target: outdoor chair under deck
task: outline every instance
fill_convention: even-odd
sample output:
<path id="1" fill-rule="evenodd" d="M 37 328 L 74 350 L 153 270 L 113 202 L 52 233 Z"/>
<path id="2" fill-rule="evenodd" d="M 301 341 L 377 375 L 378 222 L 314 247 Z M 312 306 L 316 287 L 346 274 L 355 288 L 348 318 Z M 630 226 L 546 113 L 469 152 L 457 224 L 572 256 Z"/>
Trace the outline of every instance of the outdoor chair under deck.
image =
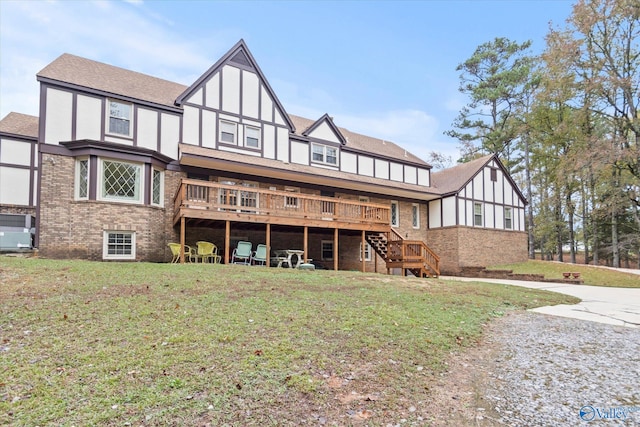
<path id="1" fill-rule="evenodd" d="M 234 264 L 240 264 L 249 265 L 251 261 L 252 255 L 252 242 L 239 241 L 236 248 L 233 251 L 231 263 Z"/>
<path id="2" fill-rule="evenodd" d="M 251 257 L 250 264 L 254 265 L 260 263 L 260 265 L 266 265 L 267 257 L 267 246 L 263 244 L 258 244 L 260 245 L 257 245 L 256 251 L 253 252 Z"/>
<path id="3" fill-rule="evenodd" d="M 168 245 L 171 250 L 172 254 L 172 258 L 171 263 L 180 263 L 180 243 L 168 243 Z M 195 262 L 197 259 L 197 254 L 195 249 L 185 244 L 185 260 L 192 262 Z"/>
<path id="4" fill-rule="evenodd" d="M 197 248 L 197 256 L 201 259 L 203 263 L 207 262 L 220 263 L 221 259 L 217 252 L 217 246 L 211 242 L 201 241 L 196 242 Z"/>

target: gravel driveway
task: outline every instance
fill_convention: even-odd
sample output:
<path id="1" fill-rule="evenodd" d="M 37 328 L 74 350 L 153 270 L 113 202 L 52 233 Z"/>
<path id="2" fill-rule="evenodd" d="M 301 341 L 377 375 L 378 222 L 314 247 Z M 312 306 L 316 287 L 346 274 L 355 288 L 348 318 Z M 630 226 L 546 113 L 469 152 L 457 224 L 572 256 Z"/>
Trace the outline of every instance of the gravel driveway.
<path id="1" fill-rule="evenodd" d="M 525 426 L 640 426 L 640 329 L 606 324 L 529 312 L 519 312 L 498 319 L 489 326 L 483 342 L 474 350 L 453 359 L 435 400 L 444 403 L 434 413 L 430 425 Z"/>

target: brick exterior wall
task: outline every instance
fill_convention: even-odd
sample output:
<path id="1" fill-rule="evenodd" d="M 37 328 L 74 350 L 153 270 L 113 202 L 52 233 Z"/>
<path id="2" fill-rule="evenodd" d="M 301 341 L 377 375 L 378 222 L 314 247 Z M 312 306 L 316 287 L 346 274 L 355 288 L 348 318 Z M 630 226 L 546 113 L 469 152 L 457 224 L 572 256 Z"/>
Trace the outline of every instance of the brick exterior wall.
<path id="1" fill-rule="evenodd" d="M 165 170 L 165 181 L 164 208 L 153 206 L 86 200 L 74 201 L 75 158 L 49 154 L 44 154 L 41 170 L 42 190 L 40 205 L 40 229 L 39 252 L 41 256 L 52 258 L 77 258 L 93 260 L 101 260 L 103 256 L 103 241 L 104 231 L 133 231 L 136 235 L 136 261 L 164 262 L 170 259 L 170 252 L 167 247 L 168 242 L 177 240 L 177 231 L 172 228 L 173 197 L 182 174 Z"/>
<path id="2" fill-rule="evenodd" d="M 456 275 L 465 267 L 484 267 L 497 264 L 520 262 L 528 260 L 527 247 L 527 234 L 523 232 L 457 226 L 429 230 L 426 242 L 441 258 L 441 275 Z"/>
<path id="3" fill-rule="evenodd" d="M 14 205 L 0 205 L 0 214 L 14 214 L 29 215 L 36 216 L 36 207 L 29 207 Z"/>
<path id="4" fill-rule="evenodd" d="M 75 258 L 103 260 L 103 231 L 132 231 L 136 233 L 136 261 L 166 262 L 172 258 L 166 243 L 179 241 L 179 226 L 173 227 L 173 200 L 181 179 L 187 175 L 181 172 L 165 171 L 164 208 L 143 205 L 98 201 L 74 200 L 75 158 L 44 153 L 41 168 L 42 189 L 40 209 L 40 235 L 39 248 L 41 256 L 53 258 Z M 412 202 L 398 201 L 400 225 L 393 229 L 405 239 L 424 241 L 441 257 L 441 274 L 458 274 L 463 267 L 480 267 L 494 264 L 523 261 L 527 259 L 526 233 L 466 227 L 450 227 L 427 230 L 427 203 L 420 203 L 420 227 L 414 228 L 412 222 Z M 342 230 L 339 234 L 338 261 L 339 269 L 360 271 L 363 266 L 359 258 L 360 233 Z M 210 227 L 187 225 L 185 242 L 193 247 L 198 240 L 211 241 L 217 245 L 221 254 L 224 249 L 225 223 L 219 222 Z M 304 249 L 303 228 L 273 226 L 271 238 L 272 249 Z M 333 269 L 333 261 L 321 259 L 321 240 L 333 241 L 333 229 L 309 229 L 308 257 L 329 269 Z M 235 222 L 231 226 L 231 238 L 245 238 L 256 245 L 266 242 L 266 225 L 246 224 Z M 386 264 L 373 252 L 371 261 L 365 262 L 366 271 L 386 273 Z M 335 197 L 358 200 L 357 195 L 336 193 Z M 372 203 L 389 204 L 391 199 L 371 198 Z M 260 187 L 269 187 L 269 183 L 261 183 Z M 24 213 L 32 213 L 28 208 L 23 208 Z M 302 188 L 305 193 L 316 193 Z M 10 212 L 23 213 L 14 209 Z"/>

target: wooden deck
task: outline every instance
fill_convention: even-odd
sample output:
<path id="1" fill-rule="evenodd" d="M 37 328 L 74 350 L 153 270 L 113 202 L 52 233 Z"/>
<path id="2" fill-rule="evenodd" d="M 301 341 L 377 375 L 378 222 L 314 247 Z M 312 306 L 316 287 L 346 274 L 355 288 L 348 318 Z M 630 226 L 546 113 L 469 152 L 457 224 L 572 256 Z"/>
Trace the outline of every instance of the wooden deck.
<path id="1" fill-rule="evenodd" d="M 174 225 L 184 218 L 189 218 L 283 225 L 384 232 L 390 229 L 390 206 L 344 199 L 242 186 L 217 183 L 191 179 L 183 179 L 174 199 Z"/>

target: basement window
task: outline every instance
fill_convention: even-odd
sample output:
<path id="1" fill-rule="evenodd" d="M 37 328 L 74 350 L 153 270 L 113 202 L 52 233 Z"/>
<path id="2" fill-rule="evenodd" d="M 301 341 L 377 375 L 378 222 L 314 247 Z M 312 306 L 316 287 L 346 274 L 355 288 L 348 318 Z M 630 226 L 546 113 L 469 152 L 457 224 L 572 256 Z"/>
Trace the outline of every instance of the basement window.
<path id="1" fill-rule="evenodd" d="M 108 260 L 135 260 L 135 232 L 129 231 L 104 231 L 103 244 L 103 259 Z"/>

